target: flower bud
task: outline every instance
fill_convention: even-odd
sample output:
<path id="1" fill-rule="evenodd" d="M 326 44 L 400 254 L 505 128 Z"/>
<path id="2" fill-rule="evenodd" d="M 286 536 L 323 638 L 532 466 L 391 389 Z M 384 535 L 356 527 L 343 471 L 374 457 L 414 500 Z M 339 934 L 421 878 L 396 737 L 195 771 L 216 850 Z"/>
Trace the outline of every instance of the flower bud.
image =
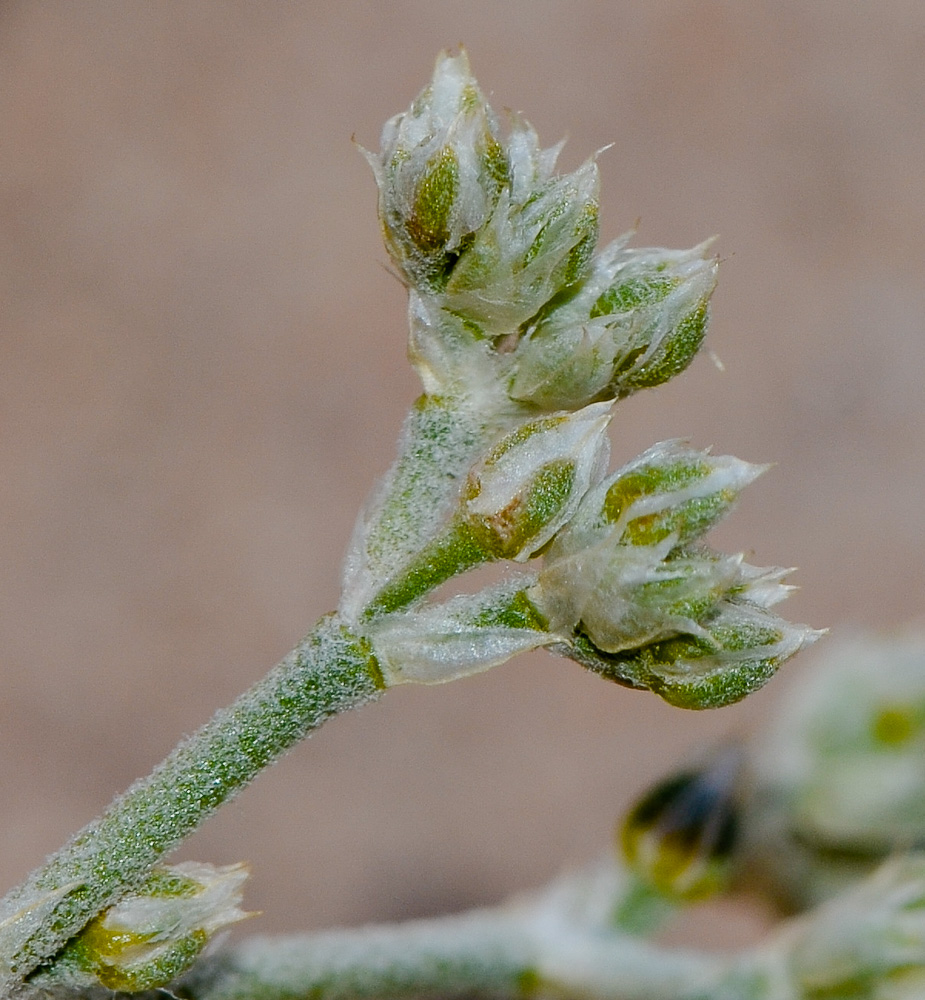
<path id="1" fill-rule="evenodd" d="M 652 691 L 672 705 L 689 709 L 718 708 L 739 701 L 765 684 L 786 660 L 817 638 L 821 633 L 802 625 L 794 625 L 761 608 L 724 600 L 714 607 L 695 632 L 687 633 L 612 654 L 602 651 L 586 636 L 579 633 L 567 655 L 605 677 L 621 684 Z"/>
<path id="2" fill-rule="evenodd" d="M 470 472 L 462 497 L 462 515 L 481 548 L 495 558 L 526 560 L 544 546 L 575 512 L 583 496 L 604 471 L 609 451 L 605 430 L 610 419 L 609 404 L 594 404 L 574 413 L 549 416 L 525 423 L 501 439 Z"/>
<path id="3" fill-rule="evenodd" d="M 677 545 L 688 544 L 698 539 L 730 511 L 740 492 L 769 467 L 745 462 L 732 456 L 715 456 L 688 448 L 678 441 L 667 441 L 653 446 L 617 472 L 599 490 L 603 495 L 598 510 L 592 512 L 598 524 L 614 525 L 622 544 L 650 546 L 673 536 Z"/>
<path id="4" fill-rule="evenodd" d="M 576 294 L 546 312 L 517 347 L 510 393 L 513 399 L 555 409 L 582 405 L 595 399 L 623 397 L 641 388 L 659 385 L 685 369 L 698 351 L 706 331 L 708 302 L 716 283 L 717 261 L 703 256 L 709 241 L 684 253 L 657 249 L 626 250 L 625 238 L 609 246 L 595 258 L 592 271 Z"/>
<path id="5" fill-rule="evenodd" d="M 618 831 L 618 840 L 627 864 L 643 882 L 665 896 L 682 901 L 702 900 L 724 889 L 729 881 L 733 852 L 737 842 L 738 820 L 735 790 L 741 754 L 736 747 L 720 754 L 707 768 L 675 775 L 657 784 L 634 805 Z"/>
<path id="6" fill-rule="evenodd" d="M 445 308 L 478 324 L 489 337 L 499 338 L 514 332 L 553 297 L 574 287 L 587 271 L 598 236 L 598 172 L 595 162 L 589 161 L 572 174 L 547 179 L 522 202 L 517 201 L 511 188 L 503 190 L 490 221 L 476 234 L 470 246 L 461 255 L 447 283 L 442 301 Z"/>
<path id="7" fill-rule="evenodd" d="M 509 165 L 498 135 L 497 122 L 471 74 L 464 50 L 459 55 L 439 54 L 431 82 L 406 111 L 392 118 L 384 126 L 379 154 L 366 153 L 379 187 L 379 212 L 388 252 L 411 285 L 435 289 L 442 287 L 462 249 L 487 220 L 508 177 Z"/>
<path id="8" fill-rule="evenodd" d="M 137 992 L 165 985 L 187 969 L 217 931 L 248 916 L 240 907 L 242 885 L 248 874 L 244 865 L 218 867 L 194 862 L 153 870 L 144 886 L 123 898 L 92 921 L 68 944 L 53 966 L 53 974 L 80 984 L 97 984 L 111 990 Z"/>
<path id="9" fill-rule="evenodd" d="M 745 564 L 741 555 L 728 556 L 708 550 L 669 552 L 672 539 L 651 547 L 613 545 L 614 535 L 570 558 L 550 559 L 540 575 L 534 598 L 547 614 L 552 628 L 562 631 L 577 624 L 600 651 L 617 653 L 680 634 L 701 635 L 701 623 L 722 599 L 735 597 L 764 608 L 782 598 L 789 588 L 777 582 L 785 570 L 761 569 Z"/>

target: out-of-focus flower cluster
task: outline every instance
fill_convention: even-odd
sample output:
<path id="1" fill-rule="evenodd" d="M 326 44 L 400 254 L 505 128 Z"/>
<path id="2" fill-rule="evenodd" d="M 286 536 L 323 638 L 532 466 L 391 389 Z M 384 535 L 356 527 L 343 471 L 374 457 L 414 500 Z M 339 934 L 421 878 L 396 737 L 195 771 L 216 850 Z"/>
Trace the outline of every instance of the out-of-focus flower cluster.
<path id="1" fill-rule="evenodd" d="M 707 991 L 690 993 L 700 1000 L 856 998 L 911 1000 L 925 996 L 925 636 L 920 630 L 891 635 L 854 634 L 828 646 L 809 662 L 787 697 L 774 707 L 762 731 L 745 744 L 723 747 L 703 763 L 662 779 L 639 798 L 619 827 L 618 840 L 624 862 L 649 893 L 655 893 L 662 905 L 679 906 L 730 887 L 759 892 L 765 906 L 774 902 L 789 917 L 757 947 L 741 951 Z"/>
<path id="2" fill-rule="evenodd" d="M 747 835 L 750 872 L 763 880 L 786 906 L 801 907 L 825 899 L 870 871 L 885 858 L 898 851 L 925 849 L 925 636 L 914 631 L 890 636 L 850 635 L 827 647 L 824 655 L 817 657 L 750 755 L 751 795 Z"/>

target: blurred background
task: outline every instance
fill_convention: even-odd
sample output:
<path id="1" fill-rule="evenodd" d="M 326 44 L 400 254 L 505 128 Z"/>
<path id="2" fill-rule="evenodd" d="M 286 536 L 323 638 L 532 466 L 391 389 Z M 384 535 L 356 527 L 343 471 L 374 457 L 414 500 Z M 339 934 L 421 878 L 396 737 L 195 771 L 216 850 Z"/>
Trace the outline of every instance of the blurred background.
<path id="1" fill-rule="evenodd" d="M 404 357 L 404 290 L 388 272 L 376 221 L 374 179 L 351 140 L 376 149 L 382 121 L 406 106 L 428 79 L 437 50 L 464 42 L 480 83 L 497 108 L 522 109 L 547 145 L 568 134 L 562 165 L 570 169 L 601 146 L 603 240 L 639 224 L 636 245 L 689 246 L 717 232 L 723 259 L 708 350 L 681 379 L 621 404 L 613 424 L 615 464 L 668 436 L 774 466 L 712 538 L 761 565 L 799 565 L 786 616 L 818 626 L 892 626 L 922 616 L 925 572 L 925 281 L 925 9 L 919 0 L 840 3 L 685 0 L 340 3 L 77 0 L 2 3 L 0 21 L 0 883 L 12 884 L 211 714 L 274 664 L 337 599 L 341 556 L 364 495 L 390 462 L 399 425 L 418 388 Z M 688 714 L 585 674 L 576 664 L 539 654 L 446 688 L 394 690 L 378 705 L 335 721 L 260 780 L 183 848 L 182 857 L 254 865 L 248 908 L 266 912 L 245 929 L 271 931 L 425 915 L 498 900 L 606 849 L 615 817 L 647 783 L 729 734 L 756 727 L 810 656 L 793 662 L 776 682 L 744 705 L 713 714 Z M 723 931 L 697 931 L 732 943 L 761 923 L 758 915 Z"/>

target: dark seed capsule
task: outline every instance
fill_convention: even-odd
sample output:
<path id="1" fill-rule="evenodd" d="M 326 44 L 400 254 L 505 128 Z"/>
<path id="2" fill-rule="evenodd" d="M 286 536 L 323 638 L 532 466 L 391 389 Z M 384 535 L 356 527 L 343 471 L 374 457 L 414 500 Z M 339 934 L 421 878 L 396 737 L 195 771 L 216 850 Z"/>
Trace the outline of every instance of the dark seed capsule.
<path id="1" fill-rule="evenodd" d="M 703 770 L 680 773 L 659 783 L 632 808 L 618 831 L 619 842 L 626 862 L 639 878 L 664 895 L 686 901 L 703 899 L 722 890 L 728 882 L 738 829 L 735 786 L 739 763 L 739 751 L 728 751 Z"/>

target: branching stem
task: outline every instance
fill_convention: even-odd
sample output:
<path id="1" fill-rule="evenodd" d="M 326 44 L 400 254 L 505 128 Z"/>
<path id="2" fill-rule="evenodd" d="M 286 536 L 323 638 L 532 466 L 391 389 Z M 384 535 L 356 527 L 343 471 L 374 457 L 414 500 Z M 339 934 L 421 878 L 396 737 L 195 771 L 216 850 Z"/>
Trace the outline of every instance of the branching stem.
<path id="1" fill-rule="evenodd" d="M 176 748 L 148 777 L 138 781 L 0 903 L 0 996 L 49 959 L 93 917 L 143 880 L 154 864 L 253 779 L 255 775 L 333 715 L 377 698 L 384 686 L 378 666 L 365 641 L 354 636 L 335 616 L 324 618 L 292 652 L 251 689 Z M 41 905 L 51 898 L 51 908 Z"/>

